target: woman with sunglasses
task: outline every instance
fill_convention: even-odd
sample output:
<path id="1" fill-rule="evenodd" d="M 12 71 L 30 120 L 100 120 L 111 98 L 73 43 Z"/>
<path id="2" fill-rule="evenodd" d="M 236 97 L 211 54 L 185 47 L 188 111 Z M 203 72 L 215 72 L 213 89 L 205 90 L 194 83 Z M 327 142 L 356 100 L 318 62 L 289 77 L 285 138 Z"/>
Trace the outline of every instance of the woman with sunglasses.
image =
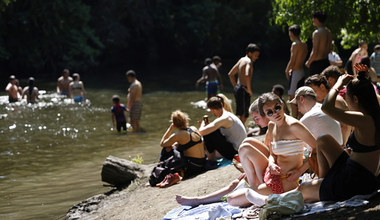
<path id="1" fill-rule="evenodd" d="M 303 163 L 304 148 L 307 144 L 314 150 L 316 146 L 315 139 L 306 127 L 296 119 L 285 114 L 283 110 L 284 103 L 278 96 L 272 93 L 265 93 L 259 97 L 259 111 L 261 115 L 269 118 L 268 132 L 264 143 L 268 143 L 270 152 L 269 158 L 264 152 L 262 148 L 267 146 L 260 144 L 264 147 L 260 148 L 254 138 L 248 138 L 239 146 L 239 156 L 245 173 L 225 187 L 215 192 L 208 195 L 196 197 L 189 197 L 177 196 L 176 199 L 179 204 L 195 206 L 201 204 L 221 201 L 221 198 L 225 197 L 230 205 L 239 206 L 247 206 L 251 205 L 246 196 L 247 187 L 252 189 L 263 195 L 277 194 L 289 191 L 297 187 L 299 178 L 309 167 L 308 162 Z M 248 186 L 239 181 L 246 177 Z"/>
<path id="2" fill-rule="evenodd" d="M 259 111 L 261 116 L 266 117 L 270 120 L 266 137 L 264 142 L 269 148 L 269 157 L 259 152 L 256 143 L 247 139 L 239 148 L 239 155 L 242 165 L 247 177 L 248 183 L 252 189 L 266 195 L 273 194 L 279 194 L 293 189 L 297 187 L 299 178 L 309 167 L 309 161 L 303 162 L 304 149 L 308 146 L 315 150 L 316 144 L 315 139 L 307 128 L 300 122 L 296 119 L 284 113 L 284 104 L 282 99 L 273 93 L 265 93 L 259 97 Z"/>
<path id="3" fill-rule="evenodd" d="M 370 81 L 365 76 L 367 70 L 366 66 L 356 64 L 355 69 L 359 72 L 357 78 L 353 79 L 353 76 L 347 74 L 340 76 L 337 82 L 330 91 L 323 104 L 322 110 L 331 117 L 337 120 L 348 124 L 355 127 L 348 140 L 346 145 L 353 149 L 350 155 L 329 135 L 320 136 L 317 141 L 317 153 L 320 172 L 320 179 L 309 182 L 302 183 L 297 189 L 301 192 L 305 201 L 340 201 L 348 199 L 356 195 L 363 195 L 370 194 L 376 191 L 380 188 L 379 174 L 380 174 L 380 107 L 377 101 L 374 89 Z M 350 111 L 345 111 L 335 107 L 335 100 L 340 89 L 347 84 L 347 93 L 346 98 Z M 247 199 L 256 205 L 261 206 L 267 201 L 268 197 L 247 189 Z"/>

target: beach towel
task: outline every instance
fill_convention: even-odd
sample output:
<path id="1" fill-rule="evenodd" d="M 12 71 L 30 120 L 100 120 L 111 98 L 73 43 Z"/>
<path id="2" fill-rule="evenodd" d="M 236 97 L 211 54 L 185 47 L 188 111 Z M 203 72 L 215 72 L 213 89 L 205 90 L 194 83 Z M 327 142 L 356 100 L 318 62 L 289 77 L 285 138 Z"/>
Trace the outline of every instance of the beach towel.
<path id="1" fill-rule="evenodd" d="M 312 214 L 319 212 L 323 212 L 332 210 L 344 207 L 356 207 L 365 205 L 369 203 L 369 199 L 375 196 L 378 192 L 378 191 L 374 192 L 374 193 L 366 195 L 357 195 L 347 200 L 338 202 L 330 201 L 323 201 L 307 204 L 305 204 L 305 206 L 301 214 L 292 215 L 295 217 L 298 216 L 304 216 Z"/>
<path id="2" fill-rule="evenodd" d="M 227 217 L 242 212 L 240 211 L 242 210 L 237 207 L 230 206 L 227 202 L 217 202 L 219 203 L 214 203 L 202 205 L 193 208 L 190 206 L 182 206 L 178 208 L 176 208 L 167 213 L 163 219 L 164 220 L 174 219 L 179 220 L 192 220 L 194 219 L 201 220 L 216 219 L 222 217 Z"/>
<path id="3" fill-rule="evenodd" d="M 263 212 L 263 208 L 258 208 L 254 206 L 247 208 L 242 208 L 231 206 L 226 202 L 220 202 L 203 205 L 197 206 L 198 207 L 182 206 L 174 209 L 165 215 L 164 220 L 174 219 L 183 220 L 198 219 L 202 220 L 207 219 L 259 219 L 259 213 Z M 328 211 L 344 207 L 356 207 L 365 205 L 369 203 L 369 199 L 375 196 L 378 192 L 377 191 L 373 193 L 368 195 L 358 195 L 351 198 L 347 200 L 338 202 L 328 201 L 324 201 L 306 204 L 304 206 L 303 210 L 296 214 L 290 215 L 292 217 L 304 216 L 320 212 Z M 282 213 L 277 213 L 276 216 L 278 217 Z"/>

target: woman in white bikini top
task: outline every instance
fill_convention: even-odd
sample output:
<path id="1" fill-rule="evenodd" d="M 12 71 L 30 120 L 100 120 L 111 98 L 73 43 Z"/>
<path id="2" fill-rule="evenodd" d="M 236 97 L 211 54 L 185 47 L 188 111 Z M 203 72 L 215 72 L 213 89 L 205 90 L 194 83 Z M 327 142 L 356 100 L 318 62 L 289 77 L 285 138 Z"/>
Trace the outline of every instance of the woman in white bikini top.
<path id="1" fill-rule="evenodd" d="M 263 195 L 267 195 L 281 191 L 288 191 L 297 187 L 297 181 L 302 174 L 310 167 L 308 162 L 303 163 L 304 149 L 309 145 L 311 149 L 315 149 L 316 145 L 316 141 L 308 129 L 300 122 L 296 119 L 290 116 L 285 114 L 283 108 L 284 104 L 279 97 L 272 93 L 265 93 L 259 97 L 259 110 L 262 117 L 266 117 L 270 120 L 264 144 L 258 145 L 257 141 L 247 138 L 240 147 L 239 152 L 240 159 L 247 177 L 248 184 L 256 191 Z M 274 184 L 269 183 L 271 177 L 277 178 Z M 266 154 L 261 148 L 269 148 L 269 154 Z M 275 183 L 279 186 L 280 190 L 276 189 Z"/>

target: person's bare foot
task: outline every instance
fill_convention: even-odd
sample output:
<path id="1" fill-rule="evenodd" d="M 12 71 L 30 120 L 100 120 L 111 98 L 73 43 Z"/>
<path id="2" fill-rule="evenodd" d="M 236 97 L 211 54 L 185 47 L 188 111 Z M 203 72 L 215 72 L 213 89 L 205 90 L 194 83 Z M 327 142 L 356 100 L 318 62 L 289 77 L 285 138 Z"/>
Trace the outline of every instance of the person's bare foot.
<path id="1" fill-rule="evenodd" d="M 156 187 L 163 187 L 161 186 L 165 185 L 169 183 L 169 178 L 174 174 L 169 173 L 171 174 L 167 174 L 165 177 L 160 183 L 156 184 Z"/>
<path id="2" fill-rule="evenodd" d="M 158 187 L 165 188 L 163 187 L 168 187 L 175 184 L 183 179 L 182 178 L 182 177 L 178 175 L 180 174 L 176 173 L 174 174 L 168 174 L 169 176 L 166 182 L 162 182 L 164 183 L 162 184 Z"/>
<path id="3" fill-rule="evenodd" d="M 176 194 L 176 199 L 177 203 L 179 203 L 181 205 L 186 205 L 191 206 L 193 207 L 198 205 L 202 203 L 199 199 L 192 197 L 188 197 L 177 195 Z"/>

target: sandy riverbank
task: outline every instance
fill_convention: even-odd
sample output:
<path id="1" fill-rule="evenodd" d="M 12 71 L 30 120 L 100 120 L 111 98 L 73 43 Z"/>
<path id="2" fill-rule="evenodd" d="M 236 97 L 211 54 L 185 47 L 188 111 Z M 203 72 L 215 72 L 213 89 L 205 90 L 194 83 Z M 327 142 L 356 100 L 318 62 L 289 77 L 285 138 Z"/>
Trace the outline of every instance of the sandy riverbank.
<path id="1" fill-rule="evenodd" d="M 218 169 L 209 171 L 191 179 L 183 181 L 168 188 L 145 187 L 146 178 L 137 181 L 132 184 L 125 190 L 108 195 L 99 195 L 91 198 L 82 203 L 75 206 L 70 210 L 66 219 L 102 219 L 106 220 L 121 219 L 161 219 L 168 212 L 172 209 L 181 206 L 175 202 L 175 195 L 180 194 L 190 196 L 204 195 L 219 189 L 237 177 L 239 173 L 234 166 L 227 166 Z M 380 196 L 378 195 L 370 201 L 369 205 L 353 208 L 343 208 L 327 212 L 307 216 L 299 219 L 377 219 L 380 215 Z"/>

